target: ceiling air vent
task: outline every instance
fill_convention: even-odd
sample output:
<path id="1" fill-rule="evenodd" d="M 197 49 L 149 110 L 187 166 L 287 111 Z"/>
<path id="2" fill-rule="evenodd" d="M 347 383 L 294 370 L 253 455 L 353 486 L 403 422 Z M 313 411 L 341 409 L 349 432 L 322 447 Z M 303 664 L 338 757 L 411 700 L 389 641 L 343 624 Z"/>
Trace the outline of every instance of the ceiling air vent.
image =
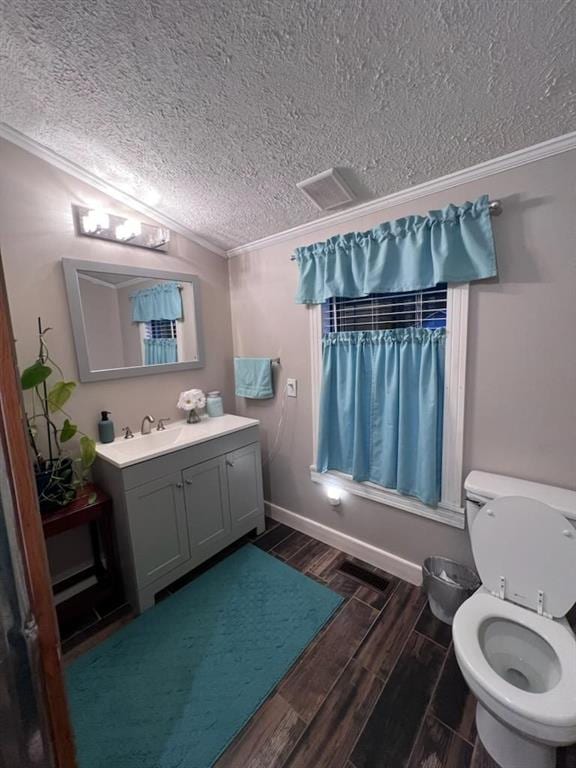
<path id="1" fill-rule="evenodd" d="M 328 210 L 342 206 L 354 201 L 355 197 L 339 174 L 336 169 L 332 168 L 315 176 L 298 183 L 297 186 L 314 204 L 319 210 Z"/>

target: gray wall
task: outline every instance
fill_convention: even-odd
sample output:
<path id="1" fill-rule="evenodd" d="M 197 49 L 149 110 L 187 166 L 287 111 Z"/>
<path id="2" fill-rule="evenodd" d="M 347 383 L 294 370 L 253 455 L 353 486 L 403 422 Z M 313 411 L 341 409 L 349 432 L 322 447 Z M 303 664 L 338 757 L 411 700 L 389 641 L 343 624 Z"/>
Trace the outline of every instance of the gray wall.
<path id="1" fill-rule="evenodd" d="M 181 292 L 183 311 L 183 321 L 178 324 L 178 332 L 182 338 L 182 360 L 197 360 L 198 354 L 197 335 L 195 325 L 194 291 L 192 285 L 183 283 Z"/>
<path id="2" fill-rule="evenodd" d="M 148 280 L 140 280 L 137 284 L 133 285 L 118 287 L 117 290 L 119 309 L 120 325 L 123 344 L 124 356 L 126 366 L 140 366 L 144 365 L 144 355 L 140 332 L 140 325 L 132 320 L 133 303 L 130 298 L 136 291 L 150 288 L 158 284 L 158 279 L 150 279 Z"/>
<path id="3" fill-rule="evenodd" d="M 136 286 L 129 286 L 117 288 L 116 290 L 119 308 L 119 320 L 123 349 L 124 360 L 126 366 L 140 366 L 144 364 L 144 359 L 139 327 L 138 323 L 132 322 L 132 303 L 129 297 L 135 290 L 140 289 L 144 283 L 140 283 Z M 156 281 L 146 281 L 146 285 L 151 284 Z"/>
<path id="4" fill-rule="evenodd" d="M 350 495 L 337 508 L 329 506 L 321 488 L 309 480 L 309 465 L 313 462 L 312 449 L 308 309 L 293 303 L 298 267 L 289 259 L 294 248 L 341 232 L 372 227 L 379 222 L 472 199 L 485 192 L 503 201 L 505 213 L 494 221 L 500 279 L 473 284 L 470 302 L 464 461 L 466 470 L 481 469 L 576 489 L 576 347 L 573 336 L 576 325 L 575 196 L 576 152 L 570 152 L 423 198 L 350 222 L 339 228 L 320 226 L 314 233 L 233 258 L 229 263 L 235 355 L 281 356 L 278 393 L 274 400 L 260 402 L 237 399 L 237 412 L 262 419 L 266 449 L 274 442 L 282 407 L 280 389 L 288 375 L 299 378 L 299 397 L 285 400 L 284 428 L 276 452 L 265 469 L 265 496 L 269 501 L 417 563 L 430 553 L 470 559 L 467 533 Z"/>
<path id="5" fill-rule="evenodd" d="M 94 370 L 124 367 L 124 357 L 123 340 L 120 331 L 122 329 L 118 299 L 118 293 L 114 286 L 96 283 L 92 280 L 79 275 L 79 287 L 85 323 L 88 354 L 91 369 Z"/>

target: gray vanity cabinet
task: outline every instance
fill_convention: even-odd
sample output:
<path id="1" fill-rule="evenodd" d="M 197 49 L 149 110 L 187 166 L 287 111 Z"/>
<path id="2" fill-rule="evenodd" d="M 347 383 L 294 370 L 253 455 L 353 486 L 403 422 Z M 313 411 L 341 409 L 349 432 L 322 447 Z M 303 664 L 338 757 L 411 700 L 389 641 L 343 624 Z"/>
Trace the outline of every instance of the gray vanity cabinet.
<path id="1" fill-rule="evenodd" d="M 226 457 L 226 469 L 229 507 L 232 529 L 241 529 L 250 518 L 255 519 L 259 513 L 262 483 L 260 454 L 259 446 L 251 445 L 230 453 Z"/>
<path id="2" fill-rule="evenodd" d="M 128 600 L 139 613 L 153 605 L 157 593 L 230 544 L 253 529 L 263 532 L 265 527 L 262 486 L 261 457 L 258 429 L 252 420 L 248 427 L 142 461 L 124 466 L 118 466 L 98 456 L 94 466 L 95 481 L 112 496 L 120 559 Z"/>
<path id="3" fill-rule="evenodd" d="M 186 520 L 186 514 L 180 473 L 178 472 L 145 484 L 127 492 L 126 503 L 137 581 L 143 586 L 147 586 L 187 561 L 190 556 L 190 546 Z"/>
<path id="4" fill-rule="evenodd" d="M 225 546 L 230 534 L 230 523 L 226 483 L 226 457 L 218 457 L 187 469 L 183 473 L 185 494 L 185 501 L 192 560 L 198 564 L 212 556 Z"/>

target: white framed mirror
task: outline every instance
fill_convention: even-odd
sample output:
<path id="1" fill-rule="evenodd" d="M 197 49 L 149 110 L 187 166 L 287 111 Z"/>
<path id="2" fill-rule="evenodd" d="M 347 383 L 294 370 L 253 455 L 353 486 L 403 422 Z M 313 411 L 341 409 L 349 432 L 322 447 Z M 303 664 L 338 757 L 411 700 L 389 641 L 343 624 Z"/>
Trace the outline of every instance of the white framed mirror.
<path id="1" fill-rule="evenodd" d="M 194 369 L 204 367 L 204 348 L 201 322 L 199 281 L 196 275 L 75 259 L 62 259 L 80 380 L 87 382 Z"/>

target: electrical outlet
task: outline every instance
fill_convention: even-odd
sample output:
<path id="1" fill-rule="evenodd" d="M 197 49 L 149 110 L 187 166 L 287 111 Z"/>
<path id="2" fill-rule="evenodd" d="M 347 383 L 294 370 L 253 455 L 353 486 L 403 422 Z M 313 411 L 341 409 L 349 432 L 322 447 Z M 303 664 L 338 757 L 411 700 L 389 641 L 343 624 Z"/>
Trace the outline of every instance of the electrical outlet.
<path id="1" fill-rule="evenodd" d="M 287 391 L 287 396 L 297 398 L 297 379 L 293 378 L 288 378 L 286 383 Z"/>

